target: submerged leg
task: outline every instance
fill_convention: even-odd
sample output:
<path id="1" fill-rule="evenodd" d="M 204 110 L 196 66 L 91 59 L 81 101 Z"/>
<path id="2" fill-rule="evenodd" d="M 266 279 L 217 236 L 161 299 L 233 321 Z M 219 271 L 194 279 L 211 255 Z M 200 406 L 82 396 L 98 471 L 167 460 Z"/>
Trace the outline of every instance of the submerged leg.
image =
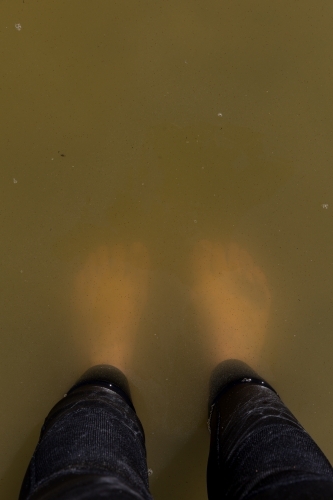
<path id="1" fill-rule="evenodd" d="M 235 243 L 224 245 L 214 242 L 202 240 L 195 245 L 192 255 L 192 272 L 193 280 L 191 295 L 198 319 L 198 323 L 204 337 L 205 349 L 212 363 L 212 368 L 222 361 L 230 359 L 240 359 L 252 366 L 257 366 L 267 335 L 267 325 L 269 318 L 271 306 L 271 292 L 264 273 L 247 251 L 241 248 Z"/>
<path id="2" fill-rule="evenodd" d="M 82 268 L 75 278 L 73 285 L 73 296 L 72 301 L 74 338 L 77 344 L 77 351 L 82 361 L 86 363 L 87 367 L 99 364 L 109 364 L 116 366 L 127 374 L 131 372 L 133 354 L 137 340 L 137 335 L 140 322 L 146 304 L 148 293 L 149 269 L 149 256 L 147 248 L 139 242 L 129 244 L 121 243 L 101 246 L 89 255 Z"/>

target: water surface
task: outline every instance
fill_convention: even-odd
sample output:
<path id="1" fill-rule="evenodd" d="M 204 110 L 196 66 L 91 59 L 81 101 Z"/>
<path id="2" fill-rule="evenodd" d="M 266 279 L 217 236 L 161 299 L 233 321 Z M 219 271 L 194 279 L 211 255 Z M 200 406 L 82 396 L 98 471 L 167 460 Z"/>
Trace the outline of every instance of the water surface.
<path id="1" fill-rule="evenodd" d="M 200 331 L 189 295 L 191 284 L 189 264 L 194 246 L 203 239 L 225 245 L 234 242 L 246 250 L 265 273 L 273 297 L 266 341 L 257 366 L 332 461 L 333 457 L 331 371 L 333 307 L 332 156 L 332 6 L 327 2 L 246 1 L 212 2 L 179 0 L 166 2 L 100 1 L 96 4 L 84 1 L 2 1 L 1 31 L 1 113 L 0 117 L 1 165 L 1 336 L 2 398 L 1 425 L 1 498 L 15 499 L 46 413 L 86 367 L 72 325 L 73 282 L 89 256 L 100 246 L 141 242 L 150 254 L 150 291 L 138 331 L 130 383 L 136 408 L 145 428 L 152 489 L 155 498 L 205 498 L 205 471 L 209 438 L 205 421 L 210 361 L 209 338 Z"/>

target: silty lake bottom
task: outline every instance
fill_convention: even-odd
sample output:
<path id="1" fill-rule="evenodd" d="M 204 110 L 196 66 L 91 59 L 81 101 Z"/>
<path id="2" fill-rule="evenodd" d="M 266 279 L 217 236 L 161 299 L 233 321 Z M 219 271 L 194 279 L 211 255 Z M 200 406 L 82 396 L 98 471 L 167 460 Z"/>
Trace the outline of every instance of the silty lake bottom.
<path id="1" fill-rule="evenodd" d="M 46 414 L 90 364 L 101 361 L 120 364 L 128 378 L 137 412 L 145 428 L 151 489 L 155 499 L 206 498 L 205 473 L 209 440 L 206 422 L 209 377 L 216 363 L 226 357 L 242 357 L 270 383 L 329 458 L 333 460 L 332 418 L 332 302 L 333 298 L 332 163 L 332 31 L 333 7 L 326 2 L 235 2 L 171 1 L 166 3 L 101 0 L 97 5 L 84 1 L 6 1 L 2 2 L 0 33 L 2 41 L 1 76 L 2 110 L 0 117 L 1 163 L 1 350 L 1 498 L 15 500 Z M 243 331 L 235 342 L 234 331 Z"/>

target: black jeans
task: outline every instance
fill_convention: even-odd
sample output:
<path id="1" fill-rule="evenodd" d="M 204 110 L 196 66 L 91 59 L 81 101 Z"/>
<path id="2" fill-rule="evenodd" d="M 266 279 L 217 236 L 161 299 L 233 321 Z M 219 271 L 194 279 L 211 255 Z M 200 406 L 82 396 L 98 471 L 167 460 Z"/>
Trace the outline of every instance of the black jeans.
<path id="1" fill-rule="evenodd" d="M 126 380 L 120 372 L 107 367 L 95 367 L 88 372 L 51 411 L 45 421 L 38 444 L 30 463 L 21 488 L 20 500 L 91 500 L 99 499 L 146 500 L 151 499 L 148 483 L 144 432 L 131 401 Z M 333 474 L 331 465 L 317 446 L 269 385 L 242 363 L 239 369 L 229 371 L 227 362 L 227 374 L 219 378 L 219 382 L 212 392 L 210 410 L 210 422 L 211 438 L 207 472 L 208 500 L 227 499 L 258 500 L 333 499 Z"/>

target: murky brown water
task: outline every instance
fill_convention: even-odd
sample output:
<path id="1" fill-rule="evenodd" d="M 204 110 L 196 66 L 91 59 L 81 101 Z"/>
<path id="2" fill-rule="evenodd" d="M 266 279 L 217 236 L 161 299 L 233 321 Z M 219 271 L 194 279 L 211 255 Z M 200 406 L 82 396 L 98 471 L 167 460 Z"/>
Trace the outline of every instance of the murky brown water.
<path id="1" fill-rule="evenodd" d="M 209 436 L 205 426 L 210 339 L 200 333 L 189 297 L 190 281 L 188 268 L 193 247 L 201 238 L 227 244 L 233 240 L 248 251 L 265 272 L 272 294 L 272 309 L 265 346 L 258 367 L 332 461 L 333 457 L 332 330 L 333 319 L 332 142 L 332 32 L 333 6 L 328 2 L 246 1 L 210 2 L 187 0 L 159 2 L 58 0 L 45 2 L 3 0 L 1 12 L 1 113 L 0 117 L 1 163 L 1 344 L 1 498 L 15 499 L 45 415 L 86 367 L 72 329 L 70 305 L 73 281 L 89 254 L 102 245 L 141 241 L 150 254 L 150 291 L 138 334 L 130 381 L 137 410 L 145 426 L 152 490 L 156 498 L 205 498 L 205 472 Z"/>

